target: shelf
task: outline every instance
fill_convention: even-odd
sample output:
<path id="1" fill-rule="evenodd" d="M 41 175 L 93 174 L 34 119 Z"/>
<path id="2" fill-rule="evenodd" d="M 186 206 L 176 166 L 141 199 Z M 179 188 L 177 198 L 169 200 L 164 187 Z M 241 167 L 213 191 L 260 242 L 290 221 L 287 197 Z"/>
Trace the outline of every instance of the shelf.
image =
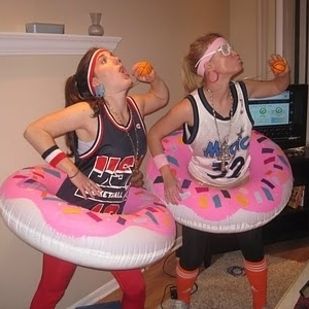
<path id="1" fill-rule="evenodd" d="M 7 55 L 79 55 L 84 54 L 90 47 L 104 47 L 112 51 L 115 49 L 122 38 L 120 37 L 97 36 L 81 35 L 59 34 L 33 33 L 22 33 L 14 32 L 10 33 L 0 32 L 0 56 Z"/>

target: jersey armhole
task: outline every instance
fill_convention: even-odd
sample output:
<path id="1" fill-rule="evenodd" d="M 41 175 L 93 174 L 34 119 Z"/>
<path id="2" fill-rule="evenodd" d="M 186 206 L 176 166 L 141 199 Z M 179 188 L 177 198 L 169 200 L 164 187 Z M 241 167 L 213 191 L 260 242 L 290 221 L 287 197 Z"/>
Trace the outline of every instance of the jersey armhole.
<path id="1" fill-rule="evenodd" d="M 197 134 L 199 123 L 198 110 L 196 102 L 193 96 L 192 95 L 188 95 L 186 98 L 190 101 L 192 107 L 193 113 L 193 121 L 194 125 L 193 126 L 189 126 L 187 123 L 183 124 L 183 134 L 182 139 L 185 144 L 191 144 L 195 138 Z"/>
<path id="2" fill-rule="evenodd" d="M 99 145 L 103 138 L 104 133 L 104 129 L 102 115 L 101 113 L 97 116 L 98 126 L 97 133 L 93 143 L 89 149 L 83 153 L 81 154 L 79 154 L 79 159 L 84 159 L 89 158 L 95 154 L 98 149 L 98 145 Z"/>
<path id="3" fill-rule="evenodd" d="M 252 125 L 254 125 L 254 121 L 252 116 L 250 112 L 249 105 L 249 100 L 247 91 L 245 83 L 243 81 L 239 81 L 238 83 L 242 91 L 244 99 L 244 103 L 247 114 L 250 121 Z"/>
<path id="4" fill-rule="evenodd" d="M 137 105 L 135 101 L 132 96 L 127 96 L 127 99 L 130 105 L 136 112 L 140 122 L 145 132 L 146 132 L 146 130 L 143 118 Z M 134 117 L 133 114 L 132 117 Z"/>

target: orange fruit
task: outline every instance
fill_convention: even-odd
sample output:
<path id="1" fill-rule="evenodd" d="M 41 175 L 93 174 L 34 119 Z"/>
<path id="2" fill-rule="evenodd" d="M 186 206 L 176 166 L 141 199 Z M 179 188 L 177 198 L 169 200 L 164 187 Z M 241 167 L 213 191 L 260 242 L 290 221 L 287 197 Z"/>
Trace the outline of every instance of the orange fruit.
<path id="1" fill-rule="evenodd" d="M 153 68 L 151 64 L 147 61 L 143 61 L 139 62 L 136 70 L 136 74 L 140 76 L 144 76 L 150 74 Z"/>
<path id="2" fill-rule="evenodd" d="M 278 61 L 274 61 L 271 66 L 271 71 L 272 69 L 273 73 L 278 74 L 284 72 L 286 68 L 286 64 L 281 60 L 276 60 Z"/>

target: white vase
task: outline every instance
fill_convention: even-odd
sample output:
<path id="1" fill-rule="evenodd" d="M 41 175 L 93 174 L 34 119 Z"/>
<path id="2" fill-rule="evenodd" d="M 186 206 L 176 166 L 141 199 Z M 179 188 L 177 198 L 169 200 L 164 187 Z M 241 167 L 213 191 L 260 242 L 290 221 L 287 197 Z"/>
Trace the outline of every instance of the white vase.
<path id="1" fill-rule="evenodd" d="M 91 13 L 89 14 L 91 19 L 92 24 L 88 27 L 88 34 L 90 35 L 97 36 L 101 36 L 104 34 L 104 30 L 101 24 L 100 23 L 102 15 L 101 13 Z"/>

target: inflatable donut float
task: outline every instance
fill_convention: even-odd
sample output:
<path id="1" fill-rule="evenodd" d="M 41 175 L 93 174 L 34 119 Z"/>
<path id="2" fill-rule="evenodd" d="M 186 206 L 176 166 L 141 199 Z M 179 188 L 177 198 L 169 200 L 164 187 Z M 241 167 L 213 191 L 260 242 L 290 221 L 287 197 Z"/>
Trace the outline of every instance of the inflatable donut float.
<path id="1" fill-rule="evenodd" d="M 216 233 L 235 233 L 250 230 L 264 225 L 277 216 L 286 205 L 290 197 L 293 186 L 293 178 L 289 161 L 281 149 L 271 140 L 257 132 L 253 131 L 249 147 L 251 158 L 249 180 L 237 187 L 224 189 L 212 187 L 202 184 L 191 177 L 186 168 L 191 156 L 191 151 L 188 145 L 182 143 L 182 132 L 178 131 L 162 140 L 162 144 L 169 163 L 180 183 L 182 189 L 181 200 L 178 205 L 169 204 L 167 205 L 177 222 L 184 225 L 198 230 Z M 147 174 L 149 178 L 148 188 L 155 193 L 164 201 L 164 187 L 162 178 L 152 159 L 149 159 L 146 165 Z"/>
<path id="2" fill-rule="evenodd" d="M 35 248 L 45 253 L 82 266 L 104 269 L 126 269 L 143 267 L 161 258 L 172 246 L 175 239 L 175 223 L 171 214 L 156 196 L 142 188 L 131 188 L 125 208 L 126 214 L 113 214 L 92 212 L 87 209 L 70 204 L 58 198 L 55 194 L 67 176 L 59 170 L 46 165 L 24 168 L 18 171 L 6 179 L 0 189 L 0 211 L 6 225 L 20 238 Z"/>

